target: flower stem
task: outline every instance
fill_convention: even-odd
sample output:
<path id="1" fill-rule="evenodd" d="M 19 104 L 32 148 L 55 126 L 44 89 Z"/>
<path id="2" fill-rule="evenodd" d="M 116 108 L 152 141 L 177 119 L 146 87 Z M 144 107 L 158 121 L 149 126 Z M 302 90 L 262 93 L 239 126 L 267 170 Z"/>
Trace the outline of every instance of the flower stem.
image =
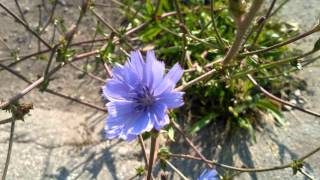
<path id="1" fill-rule="evenodd" d="M 155 130 L 153 134 L 152 132 L 151 139 L 151 144 L 150 153 L 148 169 L 147 174 L 147 180 L 150 180 L 152 176 L 152 173 L 153 165 L 157 157 L 157 153 L 159 144 L 158 137 L 158 132 L 155 132 Z"/>

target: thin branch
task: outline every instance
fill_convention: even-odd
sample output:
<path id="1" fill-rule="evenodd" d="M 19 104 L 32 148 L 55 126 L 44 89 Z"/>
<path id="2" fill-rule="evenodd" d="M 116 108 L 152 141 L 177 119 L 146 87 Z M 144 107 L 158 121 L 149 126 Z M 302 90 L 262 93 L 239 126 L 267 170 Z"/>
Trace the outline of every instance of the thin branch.
<path id="1" fill-rule="evenodd" d="M 224 50 L 225 46 L 226 47 L 224 42 L 221 37 L 216 24 L 214 14 L 214 0 L 210 0 L 210 4 L 211 18 L 212 23 L 213 27 L 213 29 L 215 33 L 216 38 L 221 48 Z"/>
<path id="2" fill-rule="evenodd" d="M 217 72 L 219 72 L 215 69 L 213 69 L 199 76 L 192 80 L 191 80 L 184 84 L 174 89 L 177 91 L 182 91 L 198 83 L 199 82 L 204 80 L 210 77 Z"/>
<path id="3" fill-rule="evenodd" d="M 256 87 L 258 89 L 265 95 L 270 98 L 280 103 L 291 107 L 298 110 L 314 116 L 319 117 L 320 117 L 320 114 L 307 109 L 302 108 L 291 103 L 282 99 L 277 97 L 271 93 L 269 92 L 260 85 L 250 74 L 247 74 L 247 76 L 249 79 Z"/>
<path id="4" fill-rule="evenodd" d="M 255 36 L 253 41 L 251 47 L 255 47 L 255 45 L 264 27 L 264 26 L 269 18 L 273 8 L 274 8 L 274 6 L 277 0 L 273 0 L 264 18 L 264 19 L 259 26 L 257 31 L 256 36 Z"/>
<path id="5" fill-rule="evenodd" d="M 180 63 L 181 66 L 184 67 L 186 56 L 187 37 L 186 34 L 189 34 L 185 25 L 185 23 L 179 6 L 179 2 L 176 0 L 174 0 L 174 4 L 176 8 L 177 13 L 179 20 L 179 25 L 180 29 L 182 32 L 183 33 L 182 38 L 182 53 Z"/>
<path id="6" fill-rule="evenodd" d="M 273 45 L 269 47 L 258 50 L 247 52 L 241 53 L 240 56 L 246 56 L 255 54 L 264 53 L 271 50 L 287 45 L 303 38 L 308 36 L 312 34 L 320 31 L 320 25 L 317 25 L 310 30 L 301 34 L 291 38 L 283 42 Z"/>
<path id="7" fill-rule="evenodd" d="M 43 77 L 40 78 L 32 83 L 20 92 L 16 94 L 16 95 L 12 97 L 8 100 L 0 104 L 0 109 L 2 109 L 12 103 L 17 101 L 17 100 L 21 98 L 35 88 L 42 84 L 46 79 Z M 90 51 L 92 52 L 88 52 L 80 54 L 77 56 L 73 58 L 71 62 L 88 57 L 89 56 L 94 55 L 98 53 L 98 51 Z M 54 68 L 48 73 L 47 78 L 48 78 L 59 70 L 66 64 L 63 63 L 58 65 Z"/>
<path id="8" fill-rule="evenodd" d="M 23 21 L 27 24 L 28 24 L 27 20 L 25 18 L 23 13 L 21 9 L 21 7 L 18 1 L 19 0 L 15 0 L 15 3 L 19 13 Z"/>
<path id="9" fill-rule="evenodd" d="M 68 48 L 70 45 L 73 39 L 74 35 L 77 31 L 81 21 L 82 21 L 83 18 L 89 7 L 90 0 L 83 0 L 82 3 L 79 16 L 75 25 L 71 26 L 70 30 L 67 32 L 66 33 L 65 37 L 67 40 L 67 42 L 65 48 Z"/>
<path id="10" fill-rule="evenodd" d="M 275 15 L 283 6 L 287 4 L 290 0 L 285 0 L 271 13 L 270 17 Z"/>
<path id="11" fill-rule="evenodd" d="M 47 64 L 46 68 L 44 72 L 44 77 L 46 78 L 50 69 L 50 67 L 51 65 L 56 52 L 59 46 L 60 45 L 55 45 L 57 46 L 54 46 L 52 50 Z"/>
<path id="12" fill-rule="evenodd" d="M 41 29 L 40 33 L 41 35 L 44 31 L 45 32 L 46 29 L 50 24 L 53 19 L 56 7 L 57 7 L 58 1 L 59 0 L 54 0 L 54 2 L 52 8 L 50 12 L 50 15 L 47 21 L 43 27 Z"/>
<path id="13" fill-rule="evenodd" d="M 61 97 L 65 99 L 71 100 L 72 101 L 86 106 L 103 112 L 106 112 L 106 110 L 104 107 L 100 107 L 96 105 L 83 101 L 61 93 L 60 92 L 56 92 L 52 90 L 47 88 L 48 89 L 44 89 L 45 92 Z M 32 85 L 33 83 L 27 79 L 27 78 L 15 71 L 9 68 L 6 68 L 6 70 L 7 70 L 21 79 L 28 83 Z M 5 102 L 5 103 L 0 105 L 1 108 L 5 107 L 9 104 L 4 104 L 7 103 L 8 103 L 16 101 L 17 100 L 10 101 L 9 99 L 9 102 Z M 19 94 L 18 95 L 13 97 L 14 98 L 19 98 L 23 97 L 26 93 L 24 94 L 20 94 L 22 95 L 18 96 Z M 52 75 L 52 71 L 48 73 L 47 78 Z M 43 78 L 39 78 L 41 79 L 45 79 L 44 76 Z M 87 57 L 85 56 L 81 57 L 83 58 Z M 55 68 L 53 70 L 57 69 Z M 59 67 L 61 66 L 56 66 Z M 80 57 L 79 55 L 78 57 Z M 58 69 L 56 70 L 57 71 Z"/>
<path id="14" fill-rule="evenodd" d="M 11 117 L 0 121 L 0 124 L 4 124 L 9 123 L 13 121 L 13 118 Z"/>
<path id="15" fill-rule="evenodd" d="M 8 13 L 19 23 L 22 25 L 31 33 L 43 43 L 47 48 L 52 49 L 52 47 L 42 38 L 34 31 L 22 20 L 15 14 L 2 3 L 0 1 L 0 7 L 1 7 Z"/>
<path id="16" fill-rule="evenodd" d="M 35 52 L 30 54 L 24 55 L 18 60 L 13 62 L 12 63 L 7 66 L 10 67 L 11 67 L 16 65 L 26 60 L 35 56 L 36 56 L 50 52 L 53 49 L 46 49 L 44 50 Z M 108 40 L 108 38 L 101 38 L 99 39 L 93 40 L 89 40 L 81 41 L 74 43 L 70 44 L 70 46 L 77 46 L 90 43 L 95 42 L 102 42 Z M 4 69 L 0 69 L 1 72 Z M 13 58 L 11 57 L 10 57 L 11 59 Z"/>
<path id="17" fill-rule="evenodd" d="M 236 171 L 243 172 L 253 172 L 257 173 L 262 172 L 279 170 L 289 168 L 291 168 L 295 161 L 289 163 L 287 164 L 271 167 L 261 168 L 246 168 L 231 166 L 225 164 L 219 163 L 216 161 L 212 161 L 205 159 L 200 158 L 189 155 L 181 154 L 169 154 L 169 156 L 179 158 L 183 158 L 196 160 L 201 161 L 207 164 L 212 164 L 217 166 L 223 168 Z M 297 161 L 303 161 L 316 153 L 320 151 L 320 145 L 313 150 L 300 158 L 296 160 Z"/>
<path id="18" fill-rule="evenodd" d="M 263 64 L 259 66 L 252 69 L 241 71 L 243 72 L 239 72 L 231 76 L 230 79 L 232 79 L 242 77 L 252 73 L 260 71 L 260 70 L 273 67 L 290 62 L 298 61 L 298 60 L 310 55 L 320 50 L 312 50 L 304 54 L 298 56 L 287 58 L 282 60 L 274 61 L 269 63 Z"/>
<path id="19" fill-rule="evenodd" d="M 98 19 L 100 21 L 106 26 L 114 33 L 118 36 L 119 40 L 122 40 L 123 39 L 126 45 L 132 50 L 134 49 L 132 45 L 129 43 L 125 37 L 126 36 L 122 36 L 120 32 L 113 27 L 112 25 L 99 15 L 96 11 L 92 9 L 91 11 L 93 12 L 93 13 Z"/>
<path id="20" fill-rule="evenodd" d="M 75 69 L 85 74 L 86 75 L 87 75 L 92 78 L 100 82 L 105 83 L 105 79 L 104 81 L 103 79 L 99 77 L 94 75 L 91 73 L 87 71 L 83 70 L 72 63 L 69 63 L 70 66 Z"/>
<path id="21" fill-rule="evenodd" d="M 0 104 L 0 109 L 2 109 L 6 107 L 12 103 L 15 102 L 21 98 L 32 90 L 40 85 L 44 80 L 43 76 L 42 78 L 41 78 L 34 82 L 18 93 L 16 95 L 12 97 L 7 101 Z"/>
<path id="22" fill-rule="evenodd" d="M 0 36 L 0 41 L 6 48 L 8 50 L 11 52 L 13 51 L 5 41 L 1 35 Z"/>
<path id="23" fill-rule="evenodd" d="M 31 82 L 19 73 L 11 68 L 4 65 L 0 63 L 0 67 L 8 71 L 24 81 L 28 83 L 29 83 Z"/>
<path id="24" fill-rule="evenodd" d="M 209 161 L 197 148 L 192 142 L 186 135 L 176 122 L 172 120 L 171 122 L 174 127 L 183 137 L 188 144 L 195 152 L 200 158 L 202 160 L 206 162 L 207 161 Z M 212 168 L 212 165 L 208 163 L 209 164 L 207 164 L 209 168 Z"/>
<path id="25" fill-rule="evenodd" d="M 128 10 L 134 13 L 135 15 L 136 13 L 139 17 L 144 19 L 144 15 L 142 14 L 141 13 L 130 6 L 128 6 L 124 4 L 117 0 L 111 0 L 112 2 L 118 5 L 123 8 L 126 7 L 128 7 Z M 95 2 L 94 4 L 96 4 Z"/>
<path id="26" fill-rule="evenodd" d="M 5 165 L 2 177 L 2 180 L 5 180 L 6 178 L 7 173 L 9 166 L 11 155 L 12 150 L 13 140 L 15 125 L 15 120 L 13 117 L 13 120 L 11 122 L 11 128 L 10 133 L 9 144 L 7 154 Z"/>
<path id="27" fill-rule="evenodd" d="M 188 180 L 188 178 L 184 176 L 182 172 L 180 171 L 172 164 L 167 160 L 164 160 L 166 163 L 167 164 L 180 176 L 183 180 Z"/>
<path id="28" fill-rule="evenodd" d="M 61 97 L 65 99 L 71 100 L 72 101 L 86 106 L 102 112 L 107 112 L 106 108 L 97 106 L 97 105 L 86 102 L 76 98 L 74 98 L 70 96 L 63 94 L 59 92 L 54 91 L 50 89 L 45 89 L 44 91 L 51 94 Z"/>
<path id="29" fill-rule="evenodd" d="M 106 109 L 104 107 L 100 107 L 96 105 L 80 100 L 64 94 L 47 88 L 48 89 L 44 89 L 44 91 L 53 95 L 55 95 L 72 101 L 86 106 L 103 112 L 106 112 Z M 32 84 L 32 82 L 22 75 L 15 71 L 10 68 L 6 67 L 5 66 L 0 64 L 1 67 L 3 67 L 10 72 L 21 79 L 30 84 Z"/>

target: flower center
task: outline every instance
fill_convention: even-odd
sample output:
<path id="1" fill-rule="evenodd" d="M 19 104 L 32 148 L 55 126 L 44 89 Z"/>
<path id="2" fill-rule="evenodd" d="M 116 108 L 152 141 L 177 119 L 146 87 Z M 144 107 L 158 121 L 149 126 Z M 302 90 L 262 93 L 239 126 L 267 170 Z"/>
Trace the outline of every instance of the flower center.
<path id="1" fill-rule="evenodd" d="M 153 97 L 153 93 L 151 93 L 148 87 L 143 87 L 141 91 L 138 93 L 137 93 L 138 95 L 136 99 L 137 103 L 142 106 L 144 107 L 148 107 L 152 105 L 155 101 L 155 98 Z"/>

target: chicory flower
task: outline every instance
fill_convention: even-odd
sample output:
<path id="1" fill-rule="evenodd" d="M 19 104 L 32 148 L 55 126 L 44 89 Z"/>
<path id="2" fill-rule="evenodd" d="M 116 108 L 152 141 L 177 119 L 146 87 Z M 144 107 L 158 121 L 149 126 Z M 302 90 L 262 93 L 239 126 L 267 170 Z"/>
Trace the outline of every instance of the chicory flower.
<path id="1" fill-rule="evenodd" d="M 197 180 L 219 180 L 218 174 L 216 170 L 214 169 L 205 169 L 198 178 Z"/>
<path id="2" fill-rule="evenodd" d="M 139 51 L 131 52 L 130 59 L 123 65 L 118 64 L 112 69 L 113 78 L 108 80 L 103 88 L 103 96 L 110 101 L 106 104 L 108 112 L 108 116 L 106 121 L 105 128 L 106 136 L 108 139 L 119 138 L 129 141 L 134 140 L 138 135 L 156 128 L 158 131 L 169 123 L 169 118 L 167 112 L 168 109 L 176 108 L 183 105 L 183 92 L 174 91 L 174 88 L 183 74 L 183 70 L 177 62 L 165 75 L 165 64 L 162 62 L 156 59 L 154 51 L 148 51 L 146 55 L 146 62 L 143 58 Z"/>

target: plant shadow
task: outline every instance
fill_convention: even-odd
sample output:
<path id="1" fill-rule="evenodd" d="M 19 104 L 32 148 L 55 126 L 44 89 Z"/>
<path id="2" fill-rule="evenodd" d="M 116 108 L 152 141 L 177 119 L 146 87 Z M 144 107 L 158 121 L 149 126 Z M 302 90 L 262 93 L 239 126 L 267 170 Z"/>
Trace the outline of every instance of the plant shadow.
<path id="1" fill-rule="evenodd" d="M 222 130 L 221 125 L 214 123 L 205 129 L 196 136 L 189 136 L 197 147 L 201 147 L 199 149 L 203 155 L 209 159 L 213 159 L 220 163 L 233 166 L 245 168 L 255 168 L 270 167 L 289 163 L 295 160 L 299 157 L 291 147 L 281 142 L 277 138 L 277 136 L 271 128 L 267 127 L 260 132 L 256 132 L 257 141 L 254 141 L 248 132 L 244 130 L 240 130 L 227 134 Z M 203 162 L 199 161 L 184 159 L 185 160 L 177 159 L 172 159 L 172 163 L 184 174 L 192 179 L 197 179 L 206 166 Z M 187 145 L 183 139 L 178 137 L 177 143 L 183 144 L 183 146 L 170 146 L 170 152 L 178 154 L 190 154 L 196 156 L 193 150 Z M 237 172 L 216 167 L 220 175 L 232 175 L 237 174 Z M 263 177 L 258 174 L 260 173 L 251 172 L 246 174 L 248 175 L 245 179 L 257 180 Z M 268 144 L 270 142 L 277 147 L 274 148 L 277 149 L 276 154 L 270 154 Z M 313 172 L 312 167 L 305 161 L 304 166 L 309 172 Z M 175 173 L 169 167 L 168 169 L 170 173 L 170 178 L 173 178 Z M 240 172 L 239 180 L 242 177 Z M 274 164 L 268 166 L 264 164 Z M 281 127 L 273 127 L 277 129 Z"/>

